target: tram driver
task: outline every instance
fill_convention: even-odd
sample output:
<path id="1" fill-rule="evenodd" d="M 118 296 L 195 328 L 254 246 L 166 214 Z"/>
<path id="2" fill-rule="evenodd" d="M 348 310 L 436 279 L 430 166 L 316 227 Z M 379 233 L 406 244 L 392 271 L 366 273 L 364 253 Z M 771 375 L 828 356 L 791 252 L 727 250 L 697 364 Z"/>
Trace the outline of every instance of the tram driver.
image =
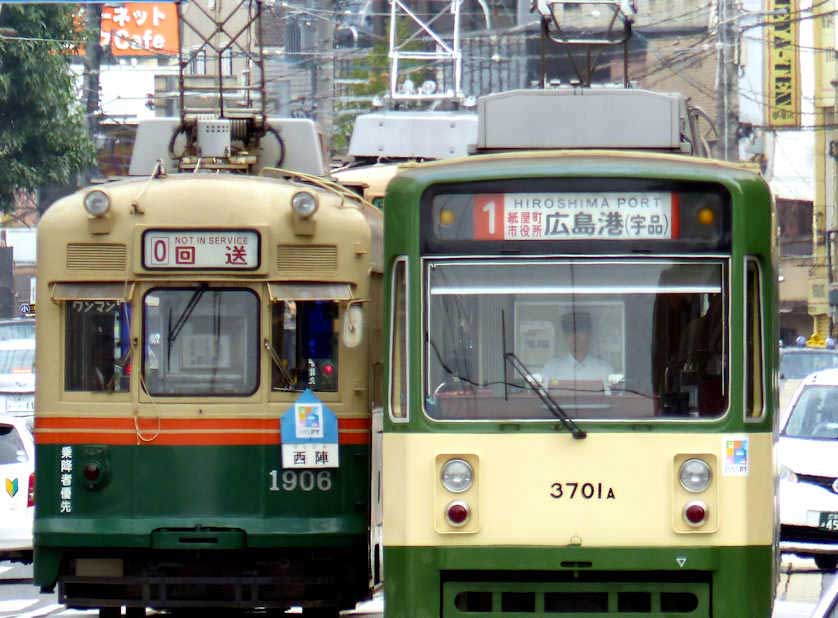
<path id="1" fill-rule="evenodd" d="M 567 344 L 567 353 L 551 360 L 546 363 L 542 371 L 543 384 L 548 388 L 559 387 L 561 383 L 576 382 L 605 382 L 614 371 L 611 365 L 606 361 L 596 357 L 590 353 L 592 333 L 592 321 L 590 313 L 577 310 L 564 314 L 561 319 L 561 328 Z"/>

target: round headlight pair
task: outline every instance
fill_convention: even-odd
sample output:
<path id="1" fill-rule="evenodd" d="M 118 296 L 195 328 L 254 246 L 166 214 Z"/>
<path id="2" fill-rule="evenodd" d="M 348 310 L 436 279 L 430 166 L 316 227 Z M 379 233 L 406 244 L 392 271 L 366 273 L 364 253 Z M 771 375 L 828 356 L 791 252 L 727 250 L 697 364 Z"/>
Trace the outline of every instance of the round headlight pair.
<path id="1" fill-rule="evenodd" d="M 310 193 L 305 191 L 301 191 L 294 194 L 291 199 L 291 206 L 293 211 L 300 217 L 305 219 L 310 217 L 318 210 L 318 202 L 316 197 Z"/>
<path id="2" fill-rule="evenodd" d="M 679 480 L 681 485 L 687 492 L 698 493 L 707 489 L 712 479 L 712 472 L 710 466 L 701 459 L 693 458 L 685 461 L 681 464 L 679 471 Z"/>
<path id="3" fill-rule="evenodd" d="M 470 489 L 473 483 L 473 470 L 471 465 L 463 459 L 453 459 L 446 462 L 443 466 L 441 472 L 441 481 L 446 490 L 453 493 L 461 493 Z"/>
<path id="4" fill-rule="evenodd" d="M 98 190 L 93 190 L 86 194 L 83 201 L 85 209 L 91 216 L 96 217 L 104 216 L 109 210 L 111 206 L 111 202 L 109 197 L 104 191 Z"/>

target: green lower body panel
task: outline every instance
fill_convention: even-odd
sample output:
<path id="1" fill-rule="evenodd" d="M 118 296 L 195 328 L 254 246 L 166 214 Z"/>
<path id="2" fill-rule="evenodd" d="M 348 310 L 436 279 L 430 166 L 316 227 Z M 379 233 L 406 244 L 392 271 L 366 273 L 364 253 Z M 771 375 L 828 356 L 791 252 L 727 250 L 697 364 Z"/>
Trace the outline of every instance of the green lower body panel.
<path id="1" fill-rule="evenodd" d="M 516 618 L 560 615 L 567 618 L 639 617 L 720 618 L 768 618 L 771 614 L 774 584 L 772 547 L 695 548 L 636 548 L 452 547 L 391 547 L 385 549 L 385 618 Z"/>
<path id="2" fill-rule="evenodd" d="M 59 598 L 73 608 L 130 605 L 163 608 L 190 607 L 277 607 L 309 603 L 348 607 L 369 595 L 369 449 L 367 445 L 341 445 L 339 468 L 304 470 L 283 470 L 279 445 L 231 446 L 163 446 L 61 445 L 38 444 L 35 530 L 35 583 L 49 590 L 58 584 Z M 83 473 L 93 465 L 102 472 L 93 483 Z"/>

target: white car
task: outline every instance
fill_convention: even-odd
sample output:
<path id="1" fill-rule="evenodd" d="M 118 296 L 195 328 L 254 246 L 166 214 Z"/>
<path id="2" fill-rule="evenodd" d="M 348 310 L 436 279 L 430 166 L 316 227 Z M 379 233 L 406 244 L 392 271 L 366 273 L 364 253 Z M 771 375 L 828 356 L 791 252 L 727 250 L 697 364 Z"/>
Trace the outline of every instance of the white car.
<path id="1" fill-rule="evenodd" d="M 834 576 L 831 584 L 822 595 L 814 611 L 811 615 L 811 618 L 838 618 L 838 576 Z"/>
<path id="2" fill-rule="evenodd" d="M 780 366 L 779 370 L 780 388 L 780 407 L 784 410 L 803 379 L 814 372 L 838 367 L 838 350 L 819 348 L 793 347 L 785 347 L 780 349 Z"/>
<path id="3" fill-rule="evenodd" d="M 35 390 L 35 338 L 30 338 L 0 340 L 0 414 L 6 414 L 14 416 L 32 416 L 34 412 Z"/>
<path id="4" fill-rule="evenodd" d="M 838 564 L 838 369 L 829 369 L 809 375 L 801 383 L 781 415 L 778 445 L 778 459 L 780 466 L 779 500 L 780 508 L 780 551 L 806 557 L 813 557 L 818 567 L 824 570 L 834 570 Z"/>
<path id="5" fill-rule="evenodd" d="M 33 439 L 24 419 L 0 415 L 0 481 L 3 485 L 0 491 L 0 560 L 14 560 L 28 562 L 32 561 L 35 476 L 35 448 Z"/>

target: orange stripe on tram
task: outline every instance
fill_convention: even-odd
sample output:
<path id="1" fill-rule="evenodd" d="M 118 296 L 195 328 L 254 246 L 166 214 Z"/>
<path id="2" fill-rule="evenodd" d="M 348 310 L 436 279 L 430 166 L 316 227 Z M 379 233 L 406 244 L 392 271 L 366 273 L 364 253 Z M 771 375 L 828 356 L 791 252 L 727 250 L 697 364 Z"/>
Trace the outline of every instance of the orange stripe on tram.
<path id="1" fill-rule="evenodd" d="M 68 417 L 38 417 L 35 424 L 35 438 L 37 444 L 89 444 L 134 445 L 141 443 L 150 445 L 215 446 L 250 445 L 277 445 L 281 443 L 278 418 L 274 419 L 161 419 L 144 417 L 138 418 L 136 428 L 134 417 L 110 418 Z M 339 444 L 369 444 L 370 420 L 362 418 L 339 419 Z"/>

